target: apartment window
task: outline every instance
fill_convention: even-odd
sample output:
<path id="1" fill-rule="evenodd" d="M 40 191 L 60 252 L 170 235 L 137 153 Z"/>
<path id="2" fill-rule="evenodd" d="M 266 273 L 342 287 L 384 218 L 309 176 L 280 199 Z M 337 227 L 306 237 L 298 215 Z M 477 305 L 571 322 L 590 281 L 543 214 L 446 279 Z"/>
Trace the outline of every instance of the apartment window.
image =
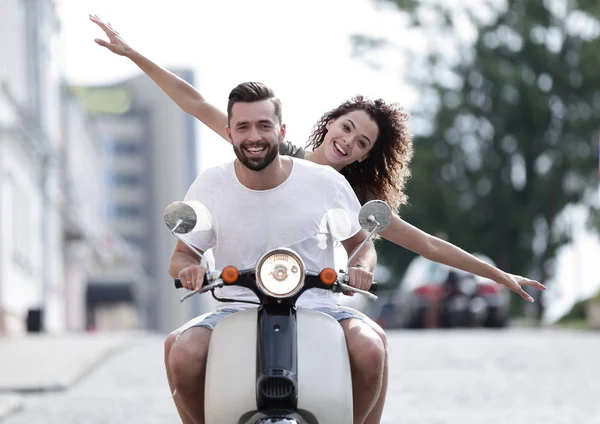
<path id="1" fill-rule="evenodd" d="M 116 173 L 112 175 L 111 181 L 113 186 L 117 186 L 136 187 L 142 185 L 142 179 L 141 175 L 137 174 L 129 173 Z"/>
<path id="2" fill-rule="evenodd" d="M 113 146 L 113 151 L 116 155 L 127 156 L 138 156 L 141 152 L 141 147 L 138 143 L 132 142 L 115 142 Z"/>
<path id="3" fill-rule="evenodd" d="M 122 218 L 138 218 L 142 216 L 143 211 L 141 205 L 134 205 L 117 204 L 115 207 L 115 216 Z"/>

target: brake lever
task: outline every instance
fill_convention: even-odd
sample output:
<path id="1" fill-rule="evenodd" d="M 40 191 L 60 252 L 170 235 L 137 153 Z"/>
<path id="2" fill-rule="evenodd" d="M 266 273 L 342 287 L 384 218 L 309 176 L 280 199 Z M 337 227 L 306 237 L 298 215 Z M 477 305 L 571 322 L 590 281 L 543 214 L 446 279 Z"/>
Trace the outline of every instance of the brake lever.
<path id="1" fill-rule="evenodd" d="M 202 287 L 201 290 L 197 291 L 191 291 L 187 293 L 180 298 L 180 302 L 182 303 L 183 302 L 189 298 L 197 294 L 201 294 L 211 290 L 215 288 L 221 287 L 223 285 L 223 281 L 221 279 L 217 279 L 216 281 L 207 285 Z M 208 279 L 212 279 L 210 275 L 209 275 Z"/>
<path id="2" fill-rule="evenodd" d="M 375 295 L 369 292 L 364 290 L 358 289 L 349 285 L 338 281 L 337 283 L 339 287 L 346 291 L 350 291 L 358 293 L 372 300 L 378 300 L 378 296 Z"/>

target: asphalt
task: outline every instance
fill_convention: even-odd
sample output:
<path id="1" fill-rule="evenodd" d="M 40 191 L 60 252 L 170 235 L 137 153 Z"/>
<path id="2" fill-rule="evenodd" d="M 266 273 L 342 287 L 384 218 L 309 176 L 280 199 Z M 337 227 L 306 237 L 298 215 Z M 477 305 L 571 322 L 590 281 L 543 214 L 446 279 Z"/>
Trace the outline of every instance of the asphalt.
<path id="1" fill-rule="evenodd" d="M 22 408 L 24 395 L 29 393 L 65 391 L 118 350 L 126 346 L 128 341 L 135 337 L 135 333 L 71 333 L 62 335 L 30 334 L 21 336 L 0 338 L 0 419 Z"/>

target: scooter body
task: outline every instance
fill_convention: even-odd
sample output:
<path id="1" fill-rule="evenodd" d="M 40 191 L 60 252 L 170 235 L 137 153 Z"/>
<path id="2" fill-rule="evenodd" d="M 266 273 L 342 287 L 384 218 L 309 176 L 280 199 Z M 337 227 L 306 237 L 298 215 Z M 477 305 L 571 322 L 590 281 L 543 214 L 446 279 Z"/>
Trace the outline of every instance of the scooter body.
<path id="1" fill-rule="evenodd" d="M 298 307 L 293 314 L 270 317 L 260 308 L 251 308 L 233 314 L 221 321 L 214 329 L 210 345 L 206 370 L 205 391 L 205 415 L 207 424 L 270 422 L 260 420 L 289 418 L 290 423 L 314 423 L 351 424 L 353 417 L 351 374 L 345 336 L 339 323 L 324 313 Z M 261 321 L 267 325 L 260 326 Z"/>

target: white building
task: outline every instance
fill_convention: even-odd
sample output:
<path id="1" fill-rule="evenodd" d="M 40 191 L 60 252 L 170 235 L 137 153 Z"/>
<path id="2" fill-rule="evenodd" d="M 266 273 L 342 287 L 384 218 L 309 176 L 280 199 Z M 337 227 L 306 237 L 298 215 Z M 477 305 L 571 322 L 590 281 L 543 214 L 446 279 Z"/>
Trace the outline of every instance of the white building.
<path id="1" fill-rule="evenodd" d="M 103 273 L 105 267 L 114 267 L 116 263 L 128 262 L 125 273 L 130 280 L 141 279 L 131 268 L 136 261 L 122 258 L 130 254 L 130 249 L 116 249 L 114 245 L 122 245 L 120 239 L 112 235 L 104 220 L 103 165 L 101 160 L 102 134 L 87 115 L 63 89 L 60 42 L 60 30 L 54 3 L 49 0 L 1 0 L 0 5 L 0 25 L 4 34 L 0 41 L 0 334 L 18 334 L 28 330 L 55 332 L 86 329 L 90 316 L 86 303 L 87 280 Z M 129 318 L 129 326 L 140 324 L 134 319 Z"/>
<path id="2" fill-rule="evenodd" d="M 0 4 L 0 25 L 4 34 L 0 39 L 0 229 L 2 235 L 0 242 L 0 333 L 24 331 L 28 311 L 44 310 L 43 319 L 46 328 L 52 331 L 61 330 L 64 322 L 64 309 L 62 293 L 62 223 L 59 211 L 61 200 L 58 160 L 58 154 L 61 144 L 60 129 L 60 61 L 58 21 L 53 3 L 47 0 L 3 0 Z M 31 317 L 38 321 L 34 312 Z"/>

